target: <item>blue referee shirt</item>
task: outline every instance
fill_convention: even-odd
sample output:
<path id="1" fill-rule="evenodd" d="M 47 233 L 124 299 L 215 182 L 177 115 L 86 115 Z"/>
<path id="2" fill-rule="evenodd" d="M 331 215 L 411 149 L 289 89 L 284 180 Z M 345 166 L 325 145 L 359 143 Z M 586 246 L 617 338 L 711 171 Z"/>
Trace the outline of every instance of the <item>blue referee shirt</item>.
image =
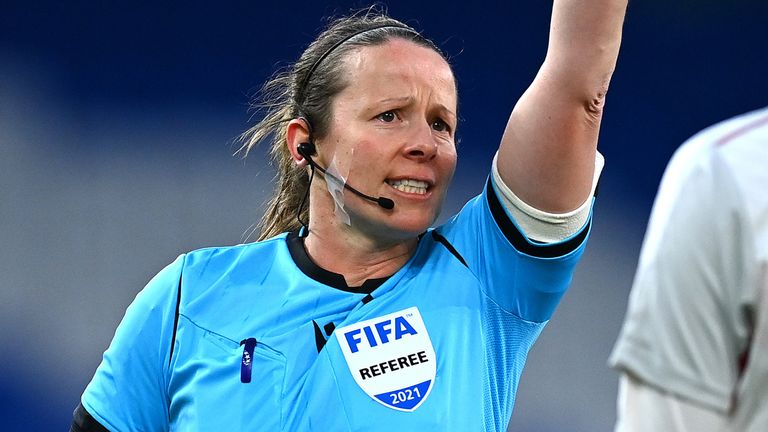
<path id="1" fill-rule="evenodd" d="M 306 254 L 301 237 L 295 232 L 252 244 L 199 250 L 183 255 L 153 278 L 129 307 L 95 375 L 82 397 L 82 405 L 101 424 L 113 431 L 220 430 L 281 431 L 505 431 L 510 418 L 518 382 L 526 356 L 568 286 L 587 239 L 589 224 L 573 237 L 557 244 L 536 244 L 525 238 L 500 204 L 490 179 L 484 191 L 444 225 L 423 234 L 414 255 L 404 267 L 388 278 L 367 281 L 360 287 L 347 287 L 342 276 L 315 266 Z"/>

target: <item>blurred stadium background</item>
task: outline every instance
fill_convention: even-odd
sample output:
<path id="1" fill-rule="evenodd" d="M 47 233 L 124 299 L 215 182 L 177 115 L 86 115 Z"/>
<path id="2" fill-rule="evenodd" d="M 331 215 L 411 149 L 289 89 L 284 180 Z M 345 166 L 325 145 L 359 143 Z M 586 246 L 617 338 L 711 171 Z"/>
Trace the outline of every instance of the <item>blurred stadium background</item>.
<path id="1" fill-rule="evenodd" d="M 127 305 L 150 277 L 179 254 L 192 248 L 244 242 L 271 189 L 272 172 L 258 151 L 245 160 L 233 156 L 236 136 L 248 126 L 247 97 L 279 66 L 295 59 L 321 26 L 321 18 L 367 4 L 359 1 L 300 2 L 99 2 L 0 2 L 0 361 L 0 414 L 4 430 L 64 430 Z M 767 74 L 768 6 L 764 1 L 633 1 L 625 25 L 624 43 L 607 104 L 600 146 L 606 160 L 591 242 L 573 286 L 530 355 L 509 430 L 533 432 L 610 430 L 613 423 L 617 376 L 605 363 L 620 326 L 647 217 L 664 165 L 677 146 L 694 132 L 723 118 L 768 104 Z M 510 109 L 536 72 L 545 52 L 550 2 L 392 1 L 389 13 L 420 28 L 451 55 L 460 87 L 459 169 L 444 215 L 454 211 L 481 187 Z"/>

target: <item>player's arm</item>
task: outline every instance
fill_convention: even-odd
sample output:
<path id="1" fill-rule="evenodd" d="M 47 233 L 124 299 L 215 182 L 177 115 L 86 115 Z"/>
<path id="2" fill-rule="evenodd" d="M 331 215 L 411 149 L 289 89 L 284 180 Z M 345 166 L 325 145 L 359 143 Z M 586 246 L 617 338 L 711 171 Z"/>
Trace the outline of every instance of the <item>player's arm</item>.
<path id="1" fill-rule="evenodd" d="M 549 213 L 564 213 L 578 208 L 589 198 L 593 185 L 596 147 L 605 98 L 618 55 L 627 0 L 554 0 L 547 55 L 534 81 L 517 103 L 510 117 L 502 139 L 497 162 L 500 177 L 516 196 L 532 207 Z"/>
<path id="2" fill-rule="evenodd" d="M 610 360 L 611 365 L 633 380 L 624 379 L 620 393 L 617 432 L 654 430 L 677 431 L 722 430 L 706 428 L 719 424 L 716 419 L 725 418 L 734 408 L 734 396 L 743 368 L 741 360 L 749 348 L 751 321 L 747 305 L 754 304 L 756 292 L 748 269 L 755 263 L 752 246 L 753 236 L 748 224 L 741 216 L 745 202 L 727 159 L 715 148 L 711 153 L 704 138 L 694 138 L 678 150 L 666 170 L 654 205 L 630 299 L 626 320 Z M 642 426 L 652 420 L 663 426 L 649 429 Z M 710 419 L 706 426 L 699 425 L 702 418 Z M 634 399 L 649 403 L 633 403 Z"/>

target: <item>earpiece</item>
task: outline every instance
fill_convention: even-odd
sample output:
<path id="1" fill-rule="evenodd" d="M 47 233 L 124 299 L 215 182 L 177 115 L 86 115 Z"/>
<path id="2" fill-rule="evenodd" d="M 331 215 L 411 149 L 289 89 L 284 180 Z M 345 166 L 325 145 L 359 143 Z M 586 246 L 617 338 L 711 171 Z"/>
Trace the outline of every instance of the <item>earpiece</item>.
<path id="1" fill-rule="evenodd" d="M 305 142 L 299 144 L 297 148 L 297 152 L 306 159 L 310 160 L 311 156 L 316 155 L 316 149 L 314 144 L 310 142 Z"/>

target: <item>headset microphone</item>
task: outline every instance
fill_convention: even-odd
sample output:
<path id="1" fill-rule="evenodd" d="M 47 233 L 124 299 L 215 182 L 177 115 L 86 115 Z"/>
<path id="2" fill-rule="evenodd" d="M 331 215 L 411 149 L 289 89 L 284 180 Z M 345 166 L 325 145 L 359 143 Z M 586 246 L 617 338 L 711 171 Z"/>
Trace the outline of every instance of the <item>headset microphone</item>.
<path id="1" fill-rule="evenodd" d="M 312 159 L 311 155 L 315 153 L 315 146 L 311 143 L 301 143 L 297 148 L 298 153 L 306 159 L 310 166 L 319 170 L 323 173 L 325 177 L 329 177 L 334 181 L 341 185 L 348 190 L 362 198 L 376 203 L 381 207 L 385 209 L 390 210 L 394 208 L 394 201 L 388 198 L 382 197 L 375 197 L 367 195 L 346 184 L 346 182 L 333 174 L 329 173 Z"/>

